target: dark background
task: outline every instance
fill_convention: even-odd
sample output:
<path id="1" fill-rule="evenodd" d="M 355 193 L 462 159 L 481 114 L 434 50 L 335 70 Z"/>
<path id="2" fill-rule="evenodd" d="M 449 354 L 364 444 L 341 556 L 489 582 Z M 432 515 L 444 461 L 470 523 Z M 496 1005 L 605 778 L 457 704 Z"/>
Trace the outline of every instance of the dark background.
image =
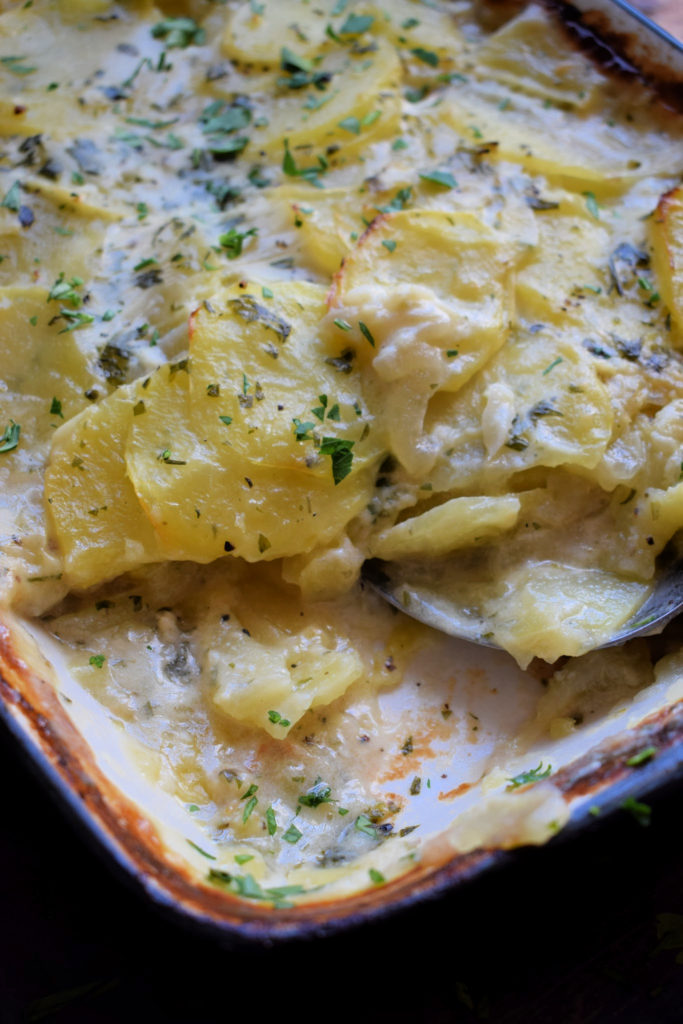
<path id="1" fill-rule="evenodd" d="M 475 1022 L 579 1024 L 669 1024 L 683 1021 L 683 942 L 683 882 L 681 784 L 647 799 L 653 811 L 647 828 L 623 810 L 592 824 L 580 836 L 512 854 L 508 864 L 456 892 L 375 925 L 327 938 L 266 948 L 223 948 L 168 921 L 111 873 L 19 759 L 14 739 L 0 731 L 0 764 L 4 833 L 0 841 L 0 1023 L 7 1024 L 43 1020 L 57 1024 L 211 1024 L 233 1019 L 340 1019 L 342 1014 L 360 1022 Z M 676 934 L 664 944 L 657 937 L 662 914 L 679 915 Z"/>

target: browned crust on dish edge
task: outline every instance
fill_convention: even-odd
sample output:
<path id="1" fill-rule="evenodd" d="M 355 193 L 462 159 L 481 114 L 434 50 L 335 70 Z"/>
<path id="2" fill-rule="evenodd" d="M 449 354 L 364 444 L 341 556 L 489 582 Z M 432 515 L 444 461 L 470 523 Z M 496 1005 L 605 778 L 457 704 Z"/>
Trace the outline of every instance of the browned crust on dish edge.
<path id="1" fill-rule="evenodd" d="M 304 937 L 341 925 L 349 925 L 441 892 L 471 877 L 499 856 L 502 851 L 489 849 L 460 854 L 437 838 L 426 847 L 420 864 L 392 882 L 346 898 L 321 901 L 278 910 L 254 901 L 247 902 L 206 882 L 166 848 L 155 826 L 101 771 L 88 744 L 77 731 L 58 699 L 52 683 L 33 667 L 25 636 L 0 620 L 0 695 L 31 744 L 46 761 L 64 788 L 83 805 L 79 816 L 89 818 L 91 830 L 116 858 L 118 862 L 155 902 L 182 912 L 197 923 L 211 926 L 225 934 L 266 941 L 282 938 Z M 627 730 L 562 769 L 552 778 L 568 802 L 591 794 L 596 799 L 608 786 L 644 769 L 627 766 L 627 759 L 651 744 L 661 753 L 683 740 L 683 700 L 646 718 L 636 729 Z"/>
<path id="2" fill-rule="evenodd" d="M 661 49 L 666 43 L 658 44 L 638 31 L 639 25 L 635 21 L 633 31 L 628 33 L 616 32 L 603 12 L 596 10 L 583 12 L 564 0 L 541 0 L 542 4 L 553 13 L 566 32 L 572 44 L 580 49 L 602 70 L 613 76 L 640 80 L 654 89 L 657 95 L 666 106 L 679 113 L 683 112 L 683 69 L 675 78 L 672 74 L 672 68 L 661 59 Z"/>

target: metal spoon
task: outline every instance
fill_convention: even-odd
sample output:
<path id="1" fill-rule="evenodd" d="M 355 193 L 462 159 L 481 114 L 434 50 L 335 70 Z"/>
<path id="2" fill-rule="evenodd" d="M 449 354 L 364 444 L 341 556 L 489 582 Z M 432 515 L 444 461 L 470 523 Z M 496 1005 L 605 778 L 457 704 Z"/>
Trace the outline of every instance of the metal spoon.
<path id="1" fill-rule="evenodd" d="M 444 633 L 488 647 L 500 647 L 491 639 L 492 625 L 477 611 L 456 604 L 452 596 L 439 587 L 439 577 L 434 565 L 392 562 L 370 559 L 363 566 L 363 579 L 382 597 L 408 615 Z M 594 650 L 619 645 L 633 638 L 658 634 L 683 608 L 683 534 L 679 533 L 659 557 L 656 581 L 653 591 L 636 612 L 620 629 L 616 634 L 596 645 Z"/>

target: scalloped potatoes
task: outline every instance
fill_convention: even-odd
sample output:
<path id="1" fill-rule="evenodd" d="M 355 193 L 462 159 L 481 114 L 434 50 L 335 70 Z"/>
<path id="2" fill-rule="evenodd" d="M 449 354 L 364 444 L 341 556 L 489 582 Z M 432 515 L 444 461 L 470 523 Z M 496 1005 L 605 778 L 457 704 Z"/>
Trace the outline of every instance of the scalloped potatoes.
<path id="1" fill-rule="evenodd" d="M 616 84 L 567 39 L 541 6 L 529 4 L 491 32 L 469 4 L 248 2 L 158 9 L 144 3 L 83 5 L 35 0 L 28 12 L 10 7 L 0 17 L 0 72 L 5 90 L 0 221 L 0 415 L 0 584 L 3 603 L 31 615 L 47 614 L 51 629 L 72 653 L 80 679 L 163 759 L 168 787 L 196 806 L 217 847 L 249 839 L 270 871 L 294 858 L 301 806 L 320 810 L 307 859 L 350 860 L 402 806 L 395 793 L 372 817 L 375 765 L 355 780 L 345 732 L 350 720 L 369 738 L 379 693 L 405 684 L 416 649 L 439 661 L 444 641 L 384 607 L 357 582 L 365 557 L 421 562 L 433 575 L 446 558 L 461 601 L 492 624 L 493 638 L 522 664 L 583 654 L 627 619 L 649 592 L 657 554 L 683 525 L 683 364 L 680 354 L 683 138 L 678 121 L 635 82 Z M 324 780 L 336 758 L 344 765 L 344 797 L 354 808 L 354 829 L 345 830 Z M 215 775 L 234 750 L 240 753 L 226 792 Z M 64 57 L 87 38 L 76 68 Z M 296 743 L 306 744 L 306 771 L 297 766 Z M 245 764 L 261 781 L 244 786 Z"/>

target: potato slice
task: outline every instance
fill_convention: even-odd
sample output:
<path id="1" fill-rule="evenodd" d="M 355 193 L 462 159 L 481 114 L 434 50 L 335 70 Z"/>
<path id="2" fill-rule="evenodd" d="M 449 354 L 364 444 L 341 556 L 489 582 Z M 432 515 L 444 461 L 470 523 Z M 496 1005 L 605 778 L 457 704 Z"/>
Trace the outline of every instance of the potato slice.
<path id="1" fill-rule="evenodd" d="M 364 208 L 359 206 L 357 188 L 326 188 L 322 190 L 312 190 L 309 185 L 281 185 L 273 195 L 272 201 L 283 208 L 287 223 L 297 228 L 297 239 L 301 263 L 325 278 L 331 278 L 339 269 L 344 258 L 352 250 L 355 240 L 367 229 L 363 218 Z"/>
<path id="2" fill-rule="evenodd" d="M 646 597 L 650 588 L 646 583 L 626 579 L 599 569 L 576 567 L 551 560 L 523 566 L 506 576 L 504 595 L 487 603 L 485 612 L 493 618 L 493 636 L 495 641 L 511 653 L 523 668 L 534 656 L 551 663 L 563 656 L 579 656 L 615 633 L 637 609 Z"/>
<path id="3" fill-rule="evenodd" d="M 417 363 L 428 363 L 438 387 L 455 391 L 472 376 L 505 341 L 510 305 L 509 283 L 511 256 L 492 230 L 470 212 L 445 213 L 433 210 L 407 210 L 379 216 L 347 259 L 337 275 L 330 297 L 330 317 L 342 317 L 353 326 L 348 338 L 355 340 L 362 362 L 371 362 L 382 379 L 395 380 L 413 373 Z M 376 345 L 370 344 L 358 325 L 359 319 L 369 328 Z"/>
<path id="4" fill-rule="evenodd" d="M 221 42 L 222 49 L 227 57 L 247 67 L 270 68 L 280 66 L 282 48 L 286 47 L 303 60 L 313 59 L 320 49 L 331 42 L 325 32 L 334 6 L 334 0 L 324 0 L 313 7 L 303 7 L 299 0 L 267 0 L 261 5 L 261 10 L 255 10 L 250 3 L 242 3 L 230 15 Z"/>
<path id="5" fill-rule="evenodd" d="M 665 194 L 660 200 L 655 215 L 650 222 L 650 233 L 659 288 L 663 299 L 670 311 L 679 330 L 683 330 L 683 188 L 678 187 Z"/>
<path id="6" fill-rule="evenodd" d="M 553 183 L 579 191 L 592 190 L 600 197 L 617 195 L 636 180 L 655 174 L 668 175 L 669 168 L 683 157 L 682 142 L 668 133 L 666 125 L 651 105 L 638 107 L 634 95 L 634 106 L 628 122 L 617 116 L 606 123 L 604 114 L 566 110 L 530 95 L 505 89 L 500 83 L 471 78 L 458 89 L 451 90 L 441 104 L 421 112 L 421 116 L 432 122 L 437 132 L 441 124 L 448 124 L 462 136 L 465 145 L 474 148 L 489 143 L 488 159 L 510 160 L 521 164 L 531 174 L 543 174 Z"/>
<path id="7" fill-rule="evenodd" d="M 520 510 L 520 500 L 514 495 L 499 496 L 461 497 L 452 499 L 384 531 L 371 541 L 370 552 L 372 556 L 387 560 L 417 557 L 432 557 L 487 540 L 514 527 Z"/>
<path id="8" fill-rule="evenodd" d="M 394 137 L 400 131 L 401 101 L 398 89 L 400 78 L 400 64 L 395 49 L 380 38 L 371 54 L 342 49 L 332 51 L 317 68 L 322 73 L 329 73 L 331 78 L 322 91 L 314 87 L 304 96 L 301 89 L 285 89 L 270 102 L 266 112 L 268 123 L 253 133 L 253 144 L 278 159 L 284 157 L 282 166 L 285 174 L 296 177 L 318 164 L 317 152 L 323 156 L 322 174 L 327 163 L 336 166 L 363 152 L 374 142 Z"/>
<path id="9" fill-rule="evenodd" d="M 91 372 L 87 354 L 81 349 L 77 331 L 64 331 L 65 321 L 52 322 L 60 307 L 58 302 L 48 303 L 48 290 L 36 286 L 0 288 L 0 378 L 10 391 L 38 397 L 44 400 L 46 415 L 54 397 L 61 405 L 61 417 L 73 415 L 89 404 L 84 392 L 102 381 Z M 54 423 L 60 419 L 58 412 L 52 418 Z"/>
<path id="10" fill-rule="evenodd" d="M 567 35 L 542 7 L 531 3 L 525 10 L 487 38 L 477 53 L 477 74 L 483 77 L 487 74 L 516 91 L 522 91 L 546 101 L 585 110 L 595 102 L 598 92 L 605 79 L 578 49 L 573 49 Z"/>
<path id="11" fill-rule="evenodd" d="M 272 297 L 262 298 L 261 289 L 235 289 L 211 300 L 211 310 L 200 308 L 192 319 L 190 354 L 192 366 L 190 407 L 206 441 L 220 449 L 229 446 L 235 457 L 257 465 L 296 470 L 331 481 L 337 477 L 334 454 L 324 455 L 325 449 L 349 447 L 348 473 L 356 473 L 382 452 L 382 441 L 364 402 L 360 373 L 352 365 L 336 363 L 344 344 L 344 331 L 337 331 L 338 338 L 322 335 L 318 328 L 325 311 L 323 287 L 298 281 L 274 286 Z"/>
<path id="12" fill-rule="evenodd" d="M 267 560 L 304 552 L 333 539 L 369 500 L 373 481 L 372 467 L 351 474 L 335 486 L 331 470 L 322 475 L 269 467 L 248 460 L 230 444 L 230 425 L 218 423 L 224 430 L 224 439 L 206 421 L 203 408 L 195 411 L 189 399 L 189 376 L 186 371 L 163 367 L 150 378 L 144 392 L 145 414 L 135 418 L 125 451 L 127 469 L 138 496 L 157 533 L 166 557 L 208 562 L 230 551 L 249 561 Z"/>
<path id="13" fill-rule="evenodd" d="M 149 562 L 157 561 L 163 557 L 156 535 L 144 514 L 126 472 L 124 453 L 125 440 L 135 418 L 143 409 L 144 387 L 138 383 L 120 388 L 98 405 L 86 410 L 66 423 L 55 434 L 46 475 L 45 491 L 48 514 L 54 538 L 63 559 L 65 581 L 74 589 L 86 588 Z"/>
<path id="14" fill-rule="evenodd" d="M 391 5 L 370 4 L 360 5 L 358 10 L 374 16 L 371 32 L 384 35 L 400 52 L 411 78 L 420 73 L 426 76 L 446 73 L 457 61 L 465 46 L 464 36 L 455 19 L 454 13 L 423 4 L 417 13 L 415 3 L 410 0 L 392 0 Z"/>
<path id="15" fill-rule="evenodd" d="M 441 452 L 429 479 L 435 490 L 459 489 L 488 491 L 491 486 L 500 486 L 512 474 L 531 467 L 573 465 L 589 468 L 596 466 L 610 441 L 613 413 L 608 391 L 598 376 L 591 358 L 578 339 L 567 338 L 548 327 L 535 333 L 519 329 L 485 369 L 463 392 L 455 396 L 438 395 L 432 402 L 427 421 L 427 434 Z M 501 406 L 495 415 L 490 406 L 493 402 Z"/>
<path id="16" fill-rule="evenodd" d="M 5 444 L 14 430 L 18 431 L 16 447 L 0 452 L 0 550 L 1 554 L 0 589 L 4 598 L 11 589 L 14 603 L 36 615 L 63 593 L 61 561 L 46 539 L 45 513 L 41 486 L 43 469 L 56 428 L 68 418 L 90 404 L 86 395 L 95 384 L 99 387 L 101 383 L 91 372 L 87 355 L 81 350 L 75 333 L 60 334 L 61 324 L 50 324 L 54 311 L 47 303 L 47 292 L 41 287 L 0 288 L 0 378 L 5 390 L 0 392 L 0 434 Z"/>
<path id="17" fill-rule="evenodd" d="M 510 312 L 510 256 L 493 231 L 472 214 L 413 210 L 381 215 L 343 263 L 330 296 L 329 329 L 332 333 L 340 322 L 347 325 L 347 336 L 355 346 L 358 360 L 374 369 L 375 404 L 384 421 L 391 449 L 412 474 L 427 471 L 434 457 L 421 441 L 425 413 L 429 400 L 438 390 L 457 391 L 505 342 Z"/>
<path id="18" fill-rule="evenodd" d="M 610 235 L 606 227 L 601 224 L 596 213 L 592 215 L 584 199 L 565 194 L 557 209 L 539 210 L 536 216 L 539 234 L 538 246 L 530 252 L 530 261 L 517 273 L 516 292 L 519 315 L 530 320 L 551 320 L 559 325 L 565 324 L 568 320 L 583 321 L 586 297 L 593 300 L 596 293 L 606 292 L 612 282 L 608 278 Z"/>
<path id="19" fill-rule="evenodd" d="M 293 635 L 284 633 L 263 643 L 251 637 L 233 614 L 226 622 L 215 616 L 212 637 L 207 637 L 205 628 L 202 643 L 206 646 L 202 660 L 208 679 L 214 706 L 238 720 L 263 729 L 276 739 L 284 739 L 295 724 L 309 708 L 330 703 L 344 693 L 363 673 L 363 665 L 359 656 L 333 632 L 310 626 Z"/>

